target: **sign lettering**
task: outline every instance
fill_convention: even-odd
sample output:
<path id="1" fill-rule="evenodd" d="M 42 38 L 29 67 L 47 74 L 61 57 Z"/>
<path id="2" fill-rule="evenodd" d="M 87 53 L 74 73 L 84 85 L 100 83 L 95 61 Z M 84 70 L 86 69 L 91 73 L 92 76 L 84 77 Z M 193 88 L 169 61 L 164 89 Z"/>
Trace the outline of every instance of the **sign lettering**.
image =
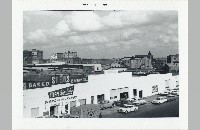
<path id="1" fill-rule="evenodd" d="M 74 87 L 75 86 L 68 86 L 70 87 L 63 88 L 58 90 L 52 91 L 48 93 L 49 97 L 49 98 L 53 98 L 65 96 L 73 95 Z"/>
<path id="2" fill-rule="evenodd" d="M 51 83 L 49 82 L 35 81 L 31 81 L 33 82 L 27 82 L 27 89 L 33 89 L 38 88 L 51 87 Z"/>
<path id="3" fill-rule="evenodd" d="M 51 103 L 55 103 L 61 101 L 65 101 L 70 100 L 74 99 L 73 100 L 77 98 L 77 96 L 72 96 L 74 97 L 68 97 L 60 99 L 51 99 L 47 101 L 45 101 L 45 104 Z"/>

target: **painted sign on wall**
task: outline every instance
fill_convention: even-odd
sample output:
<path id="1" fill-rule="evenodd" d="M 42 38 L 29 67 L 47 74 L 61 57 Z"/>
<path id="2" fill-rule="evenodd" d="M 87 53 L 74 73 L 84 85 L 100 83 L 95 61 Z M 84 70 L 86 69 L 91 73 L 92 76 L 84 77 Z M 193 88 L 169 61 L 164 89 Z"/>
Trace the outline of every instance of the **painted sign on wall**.
<path id="1" fill-rule="evenodd" d="M 51 77 L 52 83 L 52 85 L 61 84 L 69 83 L 70 82 L 69 75 L 55 75 Z"/>
<path id="2" fill-rule="evenodd" d="M 152 93 L 158 92 L 158 85 L 154 85 L 156 86 L 152 86 Z"/>
<path id="3" fill-rule="evenodd" d="M 50 81 L 44 81 L 46 82 L 40 81 L 29 81 L 31 82 L 26 82 L 27 85 L 26 86 L 27 89 L 33 89 L 38 88 L 51 87 L 52 85 Z"/>
<path id="4" fill-rule="evenodd" d="M 65 96 L 73 95 L 74 87 L 75 86 L 68 86 L 70 87 L 63 88 L 58 90 L 52 91 L 48 93 L 49 97 L 49 98 L 53 98 Z"/>
<path id="5" fill-rule="evenodd" d="M 45 104 L 52 103 L 62 102 L 65 101 L 70 100 L 74 100 L 78 97 L 76 96 L 72 96 L 74 97 L 67 97 L 59 99 L 55 98 L 56 99 L 51 99 L 47 101 L 45 101 Z"/>
<path id="6" fill-rule="evenodd" d="M 70 78 L 70 83 L 72 84 L 81 83 L 88 82 L 88 76 L 86 75 L 70 75 L 69 80 Z"/>

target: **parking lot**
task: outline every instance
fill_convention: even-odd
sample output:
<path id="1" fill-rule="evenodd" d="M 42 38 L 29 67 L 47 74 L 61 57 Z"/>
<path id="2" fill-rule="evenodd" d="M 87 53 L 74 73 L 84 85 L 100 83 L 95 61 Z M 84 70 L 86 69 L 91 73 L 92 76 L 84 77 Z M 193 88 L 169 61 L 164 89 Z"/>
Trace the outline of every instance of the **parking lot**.
<path id="1" fill-rule="evenodd" d="M 174 100 L 158 105 L 152 104 L 151 101 L 155 100 L 160 95 L 153 95 L 155 96 L 147 97 L 145 100 L 148 102 L 144 105 L 140 105 L 138 110 L 135 112 L 131 112 L 126 114 L 124 113 L 119 113 L 116 111 L 120 108 L 117 106 L 116 106 L 112 108 L 108 108 L 104 110 L 101 110 L 102 116 L 104 118 L 144 118 L 161 117 L 179 117 L 179 98 L 178 96 L 171 98 L 173 97 L 167 97 L 167 99 L 174 99 Z"/>

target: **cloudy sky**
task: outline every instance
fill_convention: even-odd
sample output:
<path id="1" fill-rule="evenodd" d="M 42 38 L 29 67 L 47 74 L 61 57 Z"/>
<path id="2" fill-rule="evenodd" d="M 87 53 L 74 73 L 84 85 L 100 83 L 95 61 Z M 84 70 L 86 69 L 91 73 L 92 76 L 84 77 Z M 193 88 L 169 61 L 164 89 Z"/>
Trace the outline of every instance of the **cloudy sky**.
<path id="1" fill-rule="evenodd" d="M 126 56 L 132 56 L 138 54 L 147 54 L 149 49 L 155 57 L 166 57 L 167 55 L 174 54 L 178 53 L 178 11 L 26 11 L 23 16 L 24 28 L 24 37 L 23 35 L 24 43 L 24 50 L 35 49 L 39 49 L 44 51 L 44 58 L 49 58 L 53 53 L 62 52 L 73 51 L 77 51 L 79 57 L 84 58 L 118 58 Z"/>

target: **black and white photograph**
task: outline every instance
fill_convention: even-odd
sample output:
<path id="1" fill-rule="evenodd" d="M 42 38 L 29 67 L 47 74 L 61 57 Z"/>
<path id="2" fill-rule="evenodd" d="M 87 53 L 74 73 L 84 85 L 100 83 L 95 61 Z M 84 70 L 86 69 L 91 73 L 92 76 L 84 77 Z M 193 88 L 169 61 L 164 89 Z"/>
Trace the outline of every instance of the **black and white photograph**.
<path id="1" fill-rule="evenodd" d="M 154 118 L 158 119 L 163 118 L 179 118 L 179 88 L 181 92 L 182 86 L 179 87 L 179 54 L 180 48 L 179 31 L 179 14 L 177 10 L 34 10 L 23 11 L 23 59 L 23 89 L 23 118 L 149 118 Z"/>
<path id="2" fill-rule="evenodd" d="M 88 130 L 92 130 L 96 129 L 101 130 L 166 130 L 188 129 L 188 6 L 187 0 L 169 0 L 165 1 L 145 0 L 128 0 L 124 1 L 114 0 L 89 0 L 85 1 L 73 0 L 49 0 L 39 1 L 31 0 L 27 1 L 17 0 L 13 1 L 12 30 L 12 124 L 13 130 L 63 130 L 67 129 Z"/>

